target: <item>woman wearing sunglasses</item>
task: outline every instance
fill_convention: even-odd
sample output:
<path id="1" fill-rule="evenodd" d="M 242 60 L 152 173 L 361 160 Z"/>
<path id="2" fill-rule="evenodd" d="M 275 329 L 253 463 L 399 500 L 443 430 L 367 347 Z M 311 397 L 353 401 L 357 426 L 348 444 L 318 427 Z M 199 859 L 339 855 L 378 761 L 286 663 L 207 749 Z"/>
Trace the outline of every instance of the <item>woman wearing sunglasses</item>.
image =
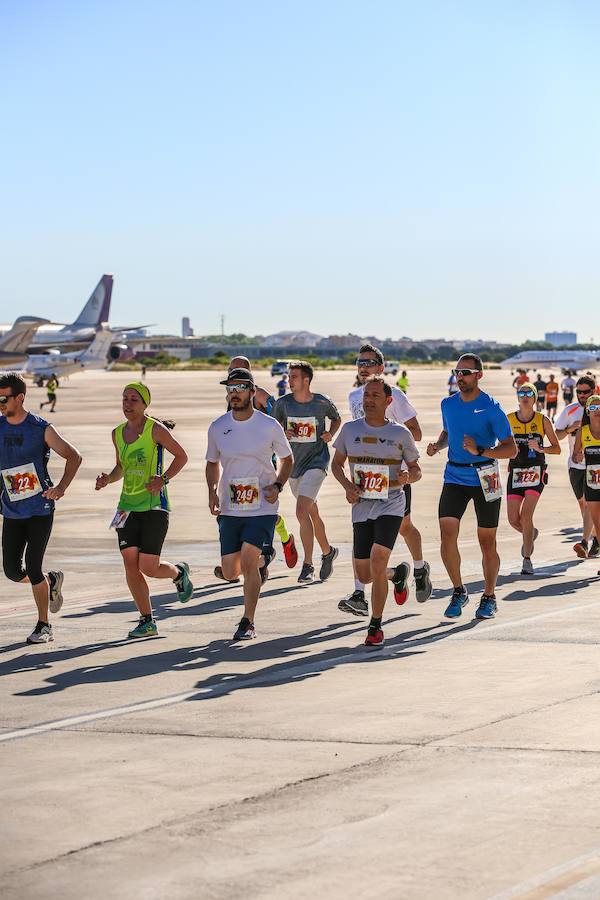
<path id="1" fill-rule="evenodd" d="M 547 480 L 547 467 L 544 454 L 560 454 L 561 448 L 553 426 L 548 417 L 535 409 L 538 396 L 537 389 L 534 384 L 527 382 L 517 386 L 518 411 L 507 414 L 518 450 L 517 458 L 509 460 L 507 494 L 507 510 L 509 522 L 513 528 L 522 534 L 523 540 L 521 551 L 523 559 L 521 574 L 530 575 L 534 573 L 531 558 L 538 532 L 533 523 L 533 516 L 538 502 Z M 544 437 L 549 441 L 549 446 L 544 447 Z"/>
<path id="2" fill-rule="evenodd" d="M 161 551 L 168 528 L 170 507 L 167 492 L 167 483 L 184 468 L 188 458 L 183 448 L 169 432 L 175 425 L 171 422 L 161 422 L 147 415 L 145 411 L 151 400 L 150 388 L 139 382 L 133 382 L 124 387 L 122 402 L 125 421 L 114 429 L 112 438 L 116 454 L 115 465 L 111 472 L 97 475 L 95 489 L 100 490 L 110 484 L 123 479 L 123 485 L 116 512 L 110 527 L 116 529 L 117 538 L 125 569 L 127 583 L 139 613 L 139 624 L 128 633 L 129 638 L 155 637 L 159 633 L 153 617 L 147 577 L 173 580 L 180 602 L 187 602 L 193 593 L 188 563 L 175 564 L 161 560 Z M 166 470 L 163 463 L 164 449 L 174 457 Z"/>
<path id="3" fill-rule="evenodd" d="M 584 496 L 587 509 L 590 513 L 596 534 L 600 534 L 600 394 L 593 394 L 587 400 L 580 427 L 576 435 L 573 453 L 573 462 L 585 464 Z"/>

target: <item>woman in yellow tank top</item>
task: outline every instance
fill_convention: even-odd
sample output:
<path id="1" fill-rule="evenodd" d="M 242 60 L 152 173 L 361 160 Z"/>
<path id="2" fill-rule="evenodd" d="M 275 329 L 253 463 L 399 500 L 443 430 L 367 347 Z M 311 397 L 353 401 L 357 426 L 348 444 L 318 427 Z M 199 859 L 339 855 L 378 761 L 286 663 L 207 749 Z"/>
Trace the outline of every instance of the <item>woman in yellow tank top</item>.
<path id="1" fill-rule="evenodd" d="M 577 432 L 572 457 L 574 462 L 585 462 L 584 498 L 592 519 L 596 536 L 600 534 L 600 394 L 594 394 L 587 399 L 580 427 Z"/>
<path id="2" fill-rule="evenodd" d="M 179 600 L 185 603 L 191 597 L 193 586 L 189 578 L 189 567 L 187 563 L 174 564 L 160 559 L 160 555 L 169 524 L 169 505 L 166 486 L 181 470 L 187 462 L 187 454 L 170 433 L 173 423 L 163 423 L 146 415 L 146 409 L 152 399 L 148 387 L 135 381 L 124 388 L 122 402 L 125 421 L 112 431 L 112 438 L 116 454 L 115 466 L 110 473 L 103 473 L 96 478 L 96 491 L 123 478 L 123 485 L 116 513 L 111 524 L 116 530 L 119 548 L 123 559 L 128 586 L 139 612 L 139 624 L 129 632 L 129 638 L 152 637 L 159 634 L 153 616 L 146 576 L 173 580 Z M 163 463 L 164 449 L 173 455 L 173 460 L 165 471 Z"/>
<path id="3" fill-rule="evenodd" d="M 507 511 L 509 522 L 513 528 L 523 535 L 521 551 L 523 561 L 521 574 L 526 575 L 534 573 L 531 557 L 538 532 L 533 523 L 534 512 L 547 480 L 545 454 L 560 454 L 561 450 L 554 428 L 548 417 L 535 409 L 538 393 L 536 387 L 529 381 L 518 386 L 517 395 L 519 406 L 518 410 L 509 414 L 508 417 L 518 450 L 518 455 L 509 461 L 507 495 Z M 544 438 L 548 439 L 549 445 L 544 448 Z"/>

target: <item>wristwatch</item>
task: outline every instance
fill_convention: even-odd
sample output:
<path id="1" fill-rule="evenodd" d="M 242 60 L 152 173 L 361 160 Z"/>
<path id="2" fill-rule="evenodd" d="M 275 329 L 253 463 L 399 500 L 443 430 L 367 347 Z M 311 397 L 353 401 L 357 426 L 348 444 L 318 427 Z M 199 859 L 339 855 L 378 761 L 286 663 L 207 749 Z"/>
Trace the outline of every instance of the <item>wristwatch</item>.
<path id="1" fill-rule="evenodd" d="M 279 492 L 280 493 L 281 493 L 283 489 L 283 485 L 281 482 L 277 481 L 273 483 L 277 488 Z"/>
<path id="2" fill-rule="evenodd" d="M 167 476 L 165 472 L 161 477 L 164 485 L 166 485 L 168 484 L 170 480 L 168 476 Z"/>
<path id="3" fill-rule="evenodd" d="M 477 449 L 477 451 L 478 455 L 483 456 L 485 453 L 485 449 L 487 449 L 483 447 L 478 445 L 476 449 Z"/>

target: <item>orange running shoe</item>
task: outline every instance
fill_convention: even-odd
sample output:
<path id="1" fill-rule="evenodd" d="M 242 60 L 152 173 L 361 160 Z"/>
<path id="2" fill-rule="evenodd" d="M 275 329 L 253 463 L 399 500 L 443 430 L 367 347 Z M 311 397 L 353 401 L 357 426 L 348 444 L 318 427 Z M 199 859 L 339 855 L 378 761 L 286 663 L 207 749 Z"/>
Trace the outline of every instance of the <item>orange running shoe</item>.
<path id="1" fill-rule="evenodd" d="M 297 565 L 298 559 L 298 554 L 295 543 L 293 534 L 290 533 L 288 541 L 282 544 L 285 560 L 288 568 L 293 568 Z"/>

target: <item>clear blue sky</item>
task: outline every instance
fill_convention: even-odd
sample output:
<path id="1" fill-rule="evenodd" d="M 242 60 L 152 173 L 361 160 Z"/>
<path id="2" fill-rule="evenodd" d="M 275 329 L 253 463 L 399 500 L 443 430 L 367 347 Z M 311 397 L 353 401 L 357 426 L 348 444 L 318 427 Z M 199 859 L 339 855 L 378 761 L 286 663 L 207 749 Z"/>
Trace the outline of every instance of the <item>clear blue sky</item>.
<path id="1" fill-rule="evenodd" d="M 226 314 L 226 330 L 261 334 L 295 327 L 330 333 L 521 339 L 539 337 L 545 329 L 572 327 L 584 339 L 600 339 L 592 314 L 599 301 L 600 126 L 598 112 L 600 5 L 594 0 L 505 0 L 501 2 L 410 2 L 186 0 L 127 2 L 21 0 L 0 5 L 0 57 L 2 194 L 0 320 L 28 312 L 70 322 L 103 271 L 115 272 L 112 323 L 155 321 L 162 330 L 179 330 L 181 315 L 189 314 L 197 333 L 218 332 L 220 312 Z"/>

